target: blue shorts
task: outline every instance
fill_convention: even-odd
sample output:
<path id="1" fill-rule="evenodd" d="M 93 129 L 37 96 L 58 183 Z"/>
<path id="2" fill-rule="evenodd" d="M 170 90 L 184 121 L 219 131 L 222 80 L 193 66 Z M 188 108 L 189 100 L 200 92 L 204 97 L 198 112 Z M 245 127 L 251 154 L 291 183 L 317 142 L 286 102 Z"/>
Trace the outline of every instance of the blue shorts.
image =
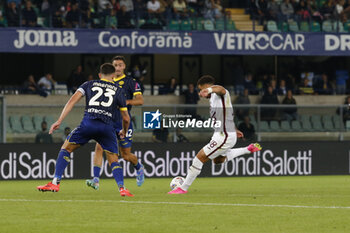
<path id="1" fill-rule="evenodd" d="M 107 124 L 100 120 L 96 119 L 86 119 L 84 118 L 80 125 L 71 132 L 67 137 L 67 141 L 71 143 L 84 145 L 92 139 L 99 143 L 105 151 L 107 151 L 118 154 L 118 148 L 117 139 L 114 127 L 111 125 Z"/>
<path id="2" fill-rule="evenodd" d="M 122 130 L 122 128 L 121 126 L 117 126 L 117 128 L 116 132 L 118 141 L 121 148 L 130 148 L 132 145 L 133 128 L 133 126 L 131 122 L 130 123 L 129 128 L 127 132 L 127 134 L 125 138 L 121 139 L 119 135 L 120 130 Z"/>

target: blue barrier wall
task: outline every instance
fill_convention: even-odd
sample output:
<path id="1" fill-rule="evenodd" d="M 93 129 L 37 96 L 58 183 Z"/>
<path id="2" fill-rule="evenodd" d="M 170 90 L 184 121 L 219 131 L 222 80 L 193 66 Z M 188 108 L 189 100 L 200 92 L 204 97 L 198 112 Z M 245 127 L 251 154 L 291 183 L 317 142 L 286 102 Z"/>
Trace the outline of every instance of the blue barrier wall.
<path id="1" fill-rule="evenodd" d="M 211 31 L 199 32 L 195 31 L 187 32 L 163 31 L 133 30 L 89 30 L 79 29 L 73 30 L 59 29 L 4 28 L 0 30 L 0 52 L 29 53 L 119 53 L 160 54 L 226 54 L 249 55 L 299 55 L 348 56 L 350 49 L 350 34 L 301 33 L 239 32 Z"/>

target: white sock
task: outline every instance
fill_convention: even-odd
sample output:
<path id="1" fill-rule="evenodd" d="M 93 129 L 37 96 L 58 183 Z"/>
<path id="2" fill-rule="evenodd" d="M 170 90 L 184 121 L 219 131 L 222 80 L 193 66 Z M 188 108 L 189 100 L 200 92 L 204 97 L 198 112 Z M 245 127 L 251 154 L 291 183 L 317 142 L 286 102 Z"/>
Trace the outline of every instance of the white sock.
<path id="1" fill-rule="evenodd" d="M 233 159 L 242 155 L 252 153 L 246 148 L 248 147 L 243 147 L 241 148 L 237 148 L 228 150 L 228 152 L 226 152 L 226 160 L 228 161 L 233 160 Z"/>
<path id="2" fill-rule="evenodd" d="M 55 177 L 52 181 L 52 184 L 57 185 L 58 183 L 58 178 Z"/>
<path id="3" fill-rule="evenodd" d="M 203 163 L 196 157 L 195 157 L 191 166 L 188 171 L 188 173 L 186 177 L 184 182 L 181 187 L 183 190 L 187 191 L 188 189 L 196 178 L 200 173 L 203 166 Z"/>

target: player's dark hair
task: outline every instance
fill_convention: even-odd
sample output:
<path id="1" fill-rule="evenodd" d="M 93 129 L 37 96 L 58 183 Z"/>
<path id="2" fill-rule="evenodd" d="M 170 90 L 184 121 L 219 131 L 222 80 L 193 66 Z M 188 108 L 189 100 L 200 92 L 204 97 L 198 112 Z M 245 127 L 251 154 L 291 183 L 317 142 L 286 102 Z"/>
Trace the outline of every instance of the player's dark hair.
<path id="1" fill-rule="evenodd" d="M 120 55 L 116 56 L 112 59 L 112 62 L 116 60 L 120 60 L 124 62 L 124 64 L 126 64 L 126 60 L 125 60 L 124 56 L 118 56 Z"/>
<path id="2" fill-rule="evenodd" d="M 100 68 L 100 73 L 104 75 L 108 75 L 116 73 L 115 72 L 115 68 L 112 64 L 108 63 L 105 63 L 101 65 Z"/>
<path id="3" fill-rule="evenodd" d="M 205 75 L 201 77 L 197 82 L 197 86 L 199 85 L 203 86 L 201 85 L 208 84 L 215 84 L 215 80 L 214 77 L 213 77 L 210 75 Z"/>

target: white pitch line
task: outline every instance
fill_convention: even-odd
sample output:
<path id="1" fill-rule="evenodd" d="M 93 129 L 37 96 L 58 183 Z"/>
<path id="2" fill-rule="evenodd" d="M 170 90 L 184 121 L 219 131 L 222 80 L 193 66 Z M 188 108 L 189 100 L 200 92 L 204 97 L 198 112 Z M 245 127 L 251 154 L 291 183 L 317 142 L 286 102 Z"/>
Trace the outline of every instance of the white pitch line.
<path id="1" fill-rule="evenodd" d="M 92 203 L 90 202 L 103 203 L 124 203 L 129 204 L 127 203 L 134 204 L 150 204 L 155 205 L 153 204 L 163 205 L 161 204 L 170 205 L 185 205 L 208 206 L 224 206 L 245 207 L 266 207 L 289 208 L 295 208 L 318 209 L 350 209 L 350 206 L 315 206 L 293 205 L 271 204 L 254 204 L 232 203 L 207 203 L 185 202 L 163 202 L 141 201 L 136 201 L 114 200 L 41 200 L 19 199 L 0 199 L 0 202 L 73 202 L 71 203 L 78 202 L 87 202 Z"/>

